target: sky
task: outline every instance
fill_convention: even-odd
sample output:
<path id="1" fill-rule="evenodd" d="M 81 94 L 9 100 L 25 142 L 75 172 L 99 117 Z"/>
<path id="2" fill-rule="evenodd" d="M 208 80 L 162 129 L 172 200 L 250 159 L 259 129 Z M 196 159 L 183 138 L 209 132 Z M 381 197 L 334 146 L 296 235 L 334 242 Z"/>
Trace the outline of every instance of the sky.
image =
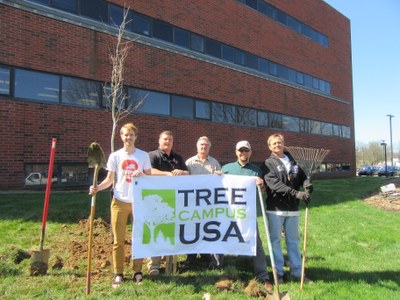
<path id="1" fill-rule="evenodd" d="M 392 126 L 393 152 L 398 152 L 400 145 L 400 0 L 324 0 L 330 5 L 350 20 L 351 29 L 354 109 L 355 127 L 355 140 L 357 146 L 366 145 L 370 142 L 386 142 L 390 148 L 390 122 Z M 395 116 L 391 118 L 386 115 Z"/>

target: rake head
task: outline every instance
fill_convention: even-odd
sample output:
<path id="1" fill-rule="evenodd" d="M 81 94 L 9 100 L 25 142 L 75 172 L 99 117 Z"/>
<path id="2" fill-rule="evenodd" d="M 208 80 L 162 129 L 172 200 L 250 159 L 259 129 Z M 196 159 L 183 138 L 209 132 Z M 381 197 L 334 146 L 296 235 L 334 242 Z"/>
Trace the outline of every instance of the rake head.
<path id="1" fill-rule="evenodd" d="M 301 167 L 308 177 L 311 177 L 312 173 L 316 171 L 320 166 L 321 163 L 328 154 L 329 154 L 330 150 L 322 149 L 309 148 L 290 146 L 285 148 L 293 157 L 296 161 L 299 166 Z"/>

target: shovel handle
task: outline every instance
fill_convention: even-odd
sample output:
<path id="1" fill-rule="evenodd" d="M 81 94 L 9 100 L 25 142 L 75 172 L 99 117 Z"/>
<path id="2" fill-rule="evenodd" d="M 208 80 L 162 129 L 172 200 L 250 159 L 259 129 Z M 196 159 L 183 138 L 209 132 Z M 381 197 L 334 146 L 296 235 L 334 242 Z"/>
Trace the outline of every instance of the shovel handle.
<path id="1" fill-rule="evenodd" d="M 89 235 L 88 256 L 87 268 L 86 281 L 86 295 L 90 295 L 91 275 L 91 259 L 92 255 L 93 235 L 94 220 L 95 210 L 96 198 L 96 194 L 93 194 L 91 200 L 91 209 L 89 225 Z M 100 165 L 96 164 L 94 169 L 93 182 L 93 186 L 95 186 L 96 188 L 97 183 L 97 179 L 99 170 L 99 166 Z"/>

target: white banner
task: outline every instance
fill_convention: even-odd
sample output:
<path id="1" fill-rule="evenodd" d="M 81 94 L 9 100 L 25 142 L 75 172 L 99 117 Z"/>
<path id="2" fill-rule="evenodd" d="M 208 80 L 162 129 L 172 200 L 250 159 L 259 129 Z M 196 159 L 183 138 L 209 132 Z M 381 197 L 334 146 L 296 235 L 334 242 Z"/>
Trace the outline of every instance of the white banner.
<path id="1" fill-rule="evenodd" d="M 191 175 L 187 176 L 145 176 L 134 179 L 134 223 L 132 237 L 132 258 L 138 258 L 195 253 L 216 253 L 254 256 L 256 252 L 256 177 L 229 175 Z"/>

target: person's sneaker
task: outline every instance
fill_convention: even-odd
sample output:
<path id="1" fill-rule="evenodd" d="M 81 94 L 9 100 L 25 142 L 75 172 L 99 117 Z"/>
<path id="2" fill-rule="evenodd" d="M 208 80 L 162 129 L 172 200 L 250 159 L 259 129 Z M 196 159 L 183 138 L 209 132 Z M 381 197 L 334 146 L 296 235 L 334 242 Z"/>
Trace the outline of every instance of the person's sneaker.
<path id="1" fill-rule="evenodd" d="M 265 280 L 264 281 L 264 286 L 267 291 L 268 292 L 272 292 L 273 290 L 273 284 L 267 279 Z"/>
<path id="2" fill-rule="evenodd" d="M 112 282 L 112 288 L 119 288 L 123 281 L 123 275 L 119 274 L 120 275 L 115 275 Z"/>
<path id="3" fill-rule="evenodd" d="M 158 276 L 160 274 L 159 269 L 155 268 L 151 269 L 150 268 L 149 275 L 152 276 Z"/>
<path id="4" fill-rule="evenodd" d="M 137 285 L 141 285 L 143 280 L 143 276 L 142 272 L 137 272 L 133 275 L 132 279 Z"/>

